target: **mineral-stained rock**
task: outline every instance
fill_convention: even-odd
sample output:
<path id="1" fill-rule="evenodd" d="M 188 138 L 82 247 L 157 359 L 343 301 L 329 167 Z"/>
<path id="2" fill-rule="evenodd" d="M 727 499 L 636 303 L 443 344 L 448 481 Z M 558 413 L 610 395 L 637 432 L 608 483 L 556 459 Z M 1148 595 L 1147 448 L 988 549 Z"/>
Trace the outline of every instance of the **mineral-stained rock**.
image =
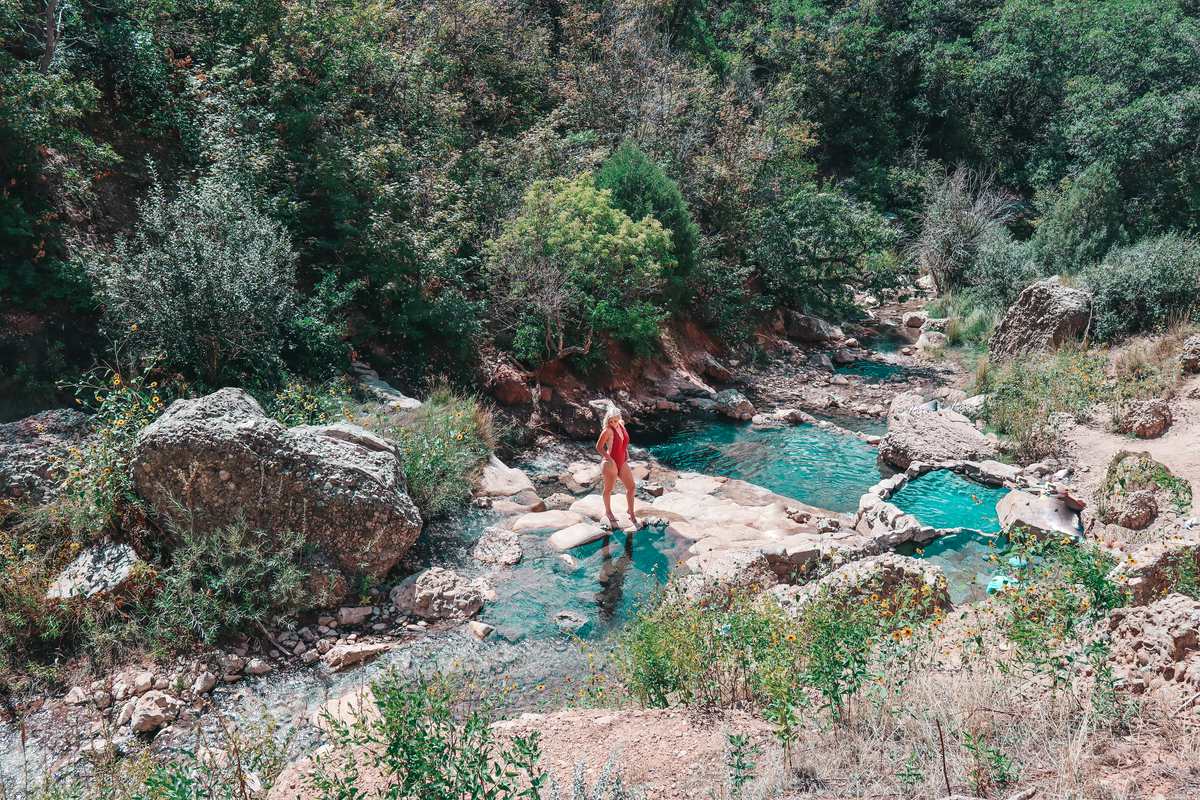
<path id="1" fill-rule="evenodd" d="M 1039 537 L 1054 536 L 1068 536 L 1073 538 L 1079 535 L 1078 518 L 1077 514 L 1064 499 L 1051 495 L 1041 495 L 1018 490 L 1009 492 L 997 504 L 997 512 L 1000 523 L 1005 532 L 1009 532 L 1016 528 L 1020 528 Z"/>
<path id="2" fill-rule="evenodd" d="M 1091 309 L 1091 296 L 1087 292 L 1064 285 L 1055 277 L 1036 282 L 1025 288 L 997 326 L 989 342 L 989 352 L 993 360 L 1004 360 L 1028 353 L 1056 348 L 1084 333 L 1090 321 Z"/>
<path id="3" fill-rule="evenodd" d="M 958 413 L 947 409 L 934 410 L 917 407 L 896 419 L 889 416 L 889 430 L 880 443 L 879 454 L 882 461 L 904 470 L 914 461 L 935 462 L 958 460 L 981 460 L 994 458 L 997 454 L 994 444 L 974 427 L 970 420 Z"/>
<path id="4" fill-rule="evenodd" d="M 69 448 L 79 445 L 86 437 L 90 429 L 89 420 L 85 415 L 72 409 L 56 409 L 42 412 L 17 421 L 0 425 L 0 498 L 15 498 L 39 503 L 49 497 L 57 483 L 55 464 L 67 455 Z"/>
<path id="5" fill-rule="evenodd" d="M 66 567 L 51 584 L 46 594 L 46 599 L 68 599 L 78 597 L 85 598 L 117 592 L 130 579 L 141 560 L 129 545 L 109 542 L 103 542 L 89 546 Z"/>
<path id="6" fill-rule="evenodd" d="M 1164 434 L 1174 421 L 1169 403 L 1164 399 L 1131 400 L 1121 406 L 1117 426 L 1120 432 L 1130 434 L 1140 438 L 1156 438 Z"/>
<path id="7" fill-rule="evenodd" d="M 718 393 L 716 397 L 716 410 L 721 414 L 727 417 L 738 420 L 749 420 L 755 416 L 755 408 L 751 403 L 742 393 L 735 389 L 727 389 Z"/>
<path id="8" fill-rule="evenodd" d="M 948 343 L 948 339 L 945 334 L 935 331 L 924 331 L 919 337 L 916 343 L 917 349 L 923 352 L 928 352 L 940 350 L 946 347 Z"/>
<path id="9" fill-rule="evenodd" d="M 423 523 L 408 493 L 399 457 L 393 445 L 362 428 L 345 424 L 287 428 L 265 415 L 256 401 L 242 390 L 227 388 L 197 399 L 175 401 L 161 417 L 138 434 L 131 468 L 137 492 L 161 518 L 179 517 L 181 505 L 190 510 L 190 523 L 201 528 L 243 521 L 270 534 L 281 536 L 301 535 L 323 558 L 346 574 L 382 579 L 414 543 Z"/>
<path id="10" fill-rule="evenodd" d="M 1111 641 L 1111 655 L 1109 661 L 1121 686 L 1135 694 L 1148 693 L 1162 695 L 1173 704 L 1200 691 L 1200 602 L 1183 594 L 1170 594 L 1146 606 L 1116 609 L 1109 617 L 1107 626 Z"/>
<path id="11" fill-rule="evenodd" d="M 409 577 L 393 588 L 390 596 L 393 604 L 400 612 L 431 621 L 465 621 L 480 611 L 484 602 L 483 592 L 479 585 L 450 570 L 439 567 L 433 567 Z"/>
<path id="12" fill-rule="evenodd" d="M 482 563 L 492 565 L 510 566 L 518 563 L 522 557 L 522 551 L 519 535 L 514 531 L 496 526 L 488 526 L 483 533 L 473 550 L 473 557 Z"/>
<path id="13" fill-rule="evenodd" d="M 918 311 L 909 311 L 904 314 L 902 318 L 902 326 L 908 328 L 922 328 L 927 320 L 927 316 L 924 312 Z"/>
<path id="14" fill-rule="evenodd" d="M 1134 530 L 1142 530 L 1149 526 L 1156 519 L 1159 510 L 1154 491 L 1146 489 L 1141 489 L 1128 492 L 1122 492 L 1112 497 L 1106 505 L 1102 518 L 1104 522 L 1114 524 Z"/>

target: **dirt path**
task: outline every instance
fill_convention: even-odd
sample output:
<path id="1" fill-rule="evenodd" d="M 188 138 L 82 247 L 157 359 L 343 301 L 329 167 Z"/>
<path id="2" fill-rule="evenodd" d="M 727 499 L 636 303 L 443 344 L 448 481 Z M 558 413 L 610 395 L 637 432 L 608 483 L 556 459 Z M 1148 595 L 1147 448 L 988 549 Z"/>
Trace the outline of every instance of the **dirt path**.
<path id="1" fill-rule="evenodd" d="M 1099 418 L 1092 424 L 1075 426 L 1067 435 L 1070 454 L 1078 467 L 1088 466 L 1088 471 L 1077 470 L 1074 480 L 1089 501 L 1101 483 L 1110 460 L 1120 450 L 1145 451 L 1191 485 L 1194 498 L 1200 496 L 1200 376 L 1195 376 L 1183 383 L 1171 404 L 1174 422 L 1161 438 L 1144 440 L 1110 432 L 1104 428 L 1105 418 Z M 1197 511 L 1194 501 L 1192 512 Z"/>

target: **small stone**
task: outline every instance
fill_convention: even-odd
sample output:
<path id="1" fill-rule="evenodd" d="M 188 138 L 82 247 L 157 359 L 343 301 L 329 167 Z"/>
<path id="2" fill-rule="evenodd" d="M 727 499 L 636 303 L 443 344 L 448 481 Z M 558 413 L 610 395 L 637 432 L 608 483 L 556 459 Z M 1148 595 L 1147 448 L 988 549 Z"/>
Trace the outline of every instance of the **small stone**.
<path id="1" fill-rule="evenodd" d="M 246 673 L 252 675 L 263 675 L 272 671 L 271 665 L 261 658 L 252 658 L 247 664 L 245 668 Z"/>
<path id="2" fill-rule="evenodd" d="M 473 620 L 468 623 L 468 627 L 471 633 L 479 640 L 484 640 L 493 633 L 495 629 L 492 625 L 477 620 Z"/>
<path id="3" fill-rule="evenodd" d="M 152 672 L 148 671 L 141 671 L 134 676 L 132 688 L 134 694 L 141 695 L 154 688 L 154 676 Z"/>
<path id="4" fill-rule="evenodd" d="M 158 690 L 150 690 L 139 698 L 134 706 L 130 720 L 130 724 L 133 731 L 139 733 L 146 733 L 156 731 L 177 717 L 180 705 L 180 701 Z"/>
<path id="5" fill-rule="evenodd" d="M 197 696 L 206 694 L 212 691 L 215 687 L 217 683 L 217 677 L 209 671 L 205 671 L 196 676 L 191 688 L 192 692 Z"/>
<path id="6" fill-rule="evenodd" d="M 87 702 L 89 698 L 85 690 L 80 686 L 73 686 L 64 697 L 64 702 L 69 705 L 80 705 Z"/>
<path id="7" fill-rule="evenodd" d="M 102 710 L 107 709 L 113 704 L 113 699 L 110 693 L 103 690 L 101 690 L 94 693 L 92 697 L 92 702 L 97 708 Z"/>
<path id="8" fill-rule="evenodd" d="M 316 662 L 320 658 L 320 654 L 315 650 L 308 650 L 301 655 L 301 661 L 306 665 L 310 665 Z"/>
<path id="9" fill-rule="evenodd" d="M 337 624 L 344 626 L 354 626 L 361 625 L 369 619 L 373 610 L 371 606 L 360 606 L 358 607 L 343 607 L 338 610 L 337 615 Z"/>

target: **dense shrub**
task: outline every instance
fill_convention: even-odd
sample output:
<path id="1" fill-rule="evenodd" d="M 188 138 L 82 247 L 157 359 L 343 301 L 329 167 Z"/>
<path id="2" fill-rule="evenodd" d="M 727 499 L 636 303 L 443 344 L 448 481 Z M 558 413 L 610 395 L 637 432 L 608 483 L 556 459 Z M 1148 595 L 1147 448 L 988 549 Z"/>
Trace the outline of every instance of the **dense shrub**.
<path id="1" fill-rule="evenodd" d="M 263 213 L 246 189 L 221 172 L 193 183 L 182 183 L 178 195 L 170 200 L 157 180 L 139 207 L 139 218 L 132 235 L 120 237 L 111 252 L 96 252 L 89 267 L 113 334 L 126 337 L 139 353 L 156 358 L 213 386 L 228 383 L 274 385 L 283 373 L 286 358 L 296 350 L 297 339 L 311 344 L 313 336 L 328 338 L 337 331 L 314 325 L 319 308 L 304 308 L 296 288 L 295 255 L 287 230 Z"/>
<path id="2" fill-rule="evenodd" d="M 593 187 L 589 174 L 572 180 L 536 181 L 525 195 L 521 212 L 490 245 L 488 279 L 492 289 L 492 301 L 498 320 L 512 330 L 514 351 L 523 359 L 532 362 L 590 355 L 604 333 L 631 346 L 636 352 L 645 353 L 654 348 L 663 311 L 655 302 L 662 285 L 662 275 L 674 267 L 669 235 L 659 222 L 651 217 L 635 221 L 613 204 L 610 192 Z"/>
<path id="3" fill-rule="evenodd" d="M 311 597 L 305 588 L 306 570 L 303 566 L 304 542 L 300 536 L 273 536 L 241 524 L 203 530 L 182 526 L 171 529 L 174 538 L 166 566 L 160 571 L 155 591 L 144 612 L 143 640 L 152 647 L 173 652 L 199 643 L 213 645 L 228 636 L 258 630 L 327 599 Z"/>
<path id="4" fill-rule="evenodd" d="M 351 417 L 352 413 L 351 385 L 344 376 L 319 384 L 292 377 L 263 404 L 265 413 L 288 426 L 324 424 Z"/>
<path id="5" fill-rule="evenodd" d="M 391 673 L 372 684 L 370 695 L 378 713 L 360 713 L 347 723 L 327 718 L 333 748 L 320 758 L 312 783 L 321 798 L 328 800 L 365 796 L 358 779 L 365 768 L 387 780 L 392 797 L 428 800 L 462 800 L 468 798 L 503 800 L 538 800 L 547 786 L 548 776 L 539 768 L 540 748 L 537 734 L 515 737 L 506 745 L 497 740 L 487 708 L 467 703 L 461 689 L 445 678 L 419 679 L 408 682 Z"/>
<path id="6" fill-rule="evenodd" d="M 1057 190 L 1040 199 L 1042 215 L 1030 245 L 1045 273 L 1073 275 L 1081 273 L 1100 261 L 1114 244 L 1121 242 L 1125 235 L 1121 221 L 1121 190 L 1114 170 L 1106 163 L 1095 163 L 1073 178 L 1063 180 Z"/>
<path id="7" fill-rule="evenodd" d="M 851 300 L 854 287 L 875 290 L 895 285 L 899 277 L 898 267 L 888 251 L 896 241 L 896 233 L 886 220 L 869 206 L 855 201 L 840 191 L 803 185 L 762 209 L 753 219 L 748 258 L 771 301 L 792 307 L 845 310 Z"/>
<path id="8" fill-rule="evenodd" d="M 991 176 L 982 174 L 960 165 L 952 172 L 932 175 L 929 179 L 925 204 L 918 221 L 919 231 L 909 246 L 910 256 L 931 276 L 938 291 L 945 292 L 962 288 L 970 283 L 970 274 L 985 247 L 995 248 L 1005 226 L 1014 217 L 1014 198 L 996 187 Z"/>
<path id="9" fill-rule="evenodd" d="M 1085 281 L 1093 293 L 1092 333 L 1099 341 L 1108 341 L 1123 335 L 1145 331 L 1161 331 L 1174 321 L 1197 318 L 1200 307 L 1200 244 L 1194 239 L 1172 234 L 1142 240 L 1134 245 L 1113 249 L 1101 263 L 1085 272 Z"/>
<path id="10" fill-rule="evenodd" d="M 638 221 L 648 216 L 658 220 L 670 233 L 674 266 L 663 273 L 664 293 L 672 306 L 678 307 L 688 300 L 687 294 L 699 256 L 700 231 L 677 184 L 663 172 L 661 168 L 632 143 L 626 141 L 596 171 L 594 178 L 595 186 L 610 191 L 613 204 L 628 214 L 631 219 Z"/>
<path id="11" fill-rule="evenodd" d="M 469 500 L 478 471 L 495 446 L 496 434 L 491 414 L 476 398 L 460 394 L 446 387 L 433 390 L 420 408 L 406 412 L 380 412 L 362 418 L 363 425 L 398 443 L 410 494 L 425 519 L 437 517 L 463 505 Z"/>

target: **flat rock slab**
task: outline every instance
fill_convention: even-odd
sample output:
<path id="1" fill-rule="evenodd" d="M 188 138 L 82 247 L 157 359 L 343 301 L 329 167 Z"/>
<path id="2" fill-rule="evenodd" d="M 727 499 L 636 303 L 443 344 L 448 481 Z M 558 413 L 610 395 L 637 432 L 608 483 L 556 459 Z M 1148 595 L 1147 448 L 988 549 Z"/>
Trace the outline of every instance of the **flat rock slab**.
<path id="1" fill-rule="evenodd" d="M 539 531 L 558 531 L 584 521 L 584 516 L 573 510 L 556 510 L 554 511 L 532 512 L 516 518 L 511 525 L 511 529 L 519 533 Z"/>
<path id="2" fill-rule="evenodd" d="M 493 455 L 483 469 L 479 482 L 478 493 L 483 496 L 492 497 L 507 497 L 528 491 L 533 492 L 535 488 L 531 480 L 522 470 L 507 466 Z"/>
<path id="3" fill-rule="evenodd" d="M 78 597 L 88 597 L 116 591 L 129 579 L 141 560 L 129 545 L 109 542 L 96 544 L 87 548 L 62 571 L 46 592 L 46 599 L 68 599 Z"/>
<path id="4" fill-rule="evenodd" d="M 607 516 L 604 509 L 603 498 L 600 494 L 591 494 L 575 501 L 570 507 L 571 512 L 596 520 L 605 520 Z M 615 491 L 610 501 L 614 514 L 620 520 L 625 520 L 627 509 L 625 497 Z M 656 506 L 635 497 L 634 508 L 637 515 L 662 516 Z"/>
<path id="5" fill-rule="evenodd" d="M 548 543 L 557 550 L 561 552 L 601 539 L 609 535 L 609 531 L 592 522 L 581 522 L 557 531 L 549 537 Z"/>

